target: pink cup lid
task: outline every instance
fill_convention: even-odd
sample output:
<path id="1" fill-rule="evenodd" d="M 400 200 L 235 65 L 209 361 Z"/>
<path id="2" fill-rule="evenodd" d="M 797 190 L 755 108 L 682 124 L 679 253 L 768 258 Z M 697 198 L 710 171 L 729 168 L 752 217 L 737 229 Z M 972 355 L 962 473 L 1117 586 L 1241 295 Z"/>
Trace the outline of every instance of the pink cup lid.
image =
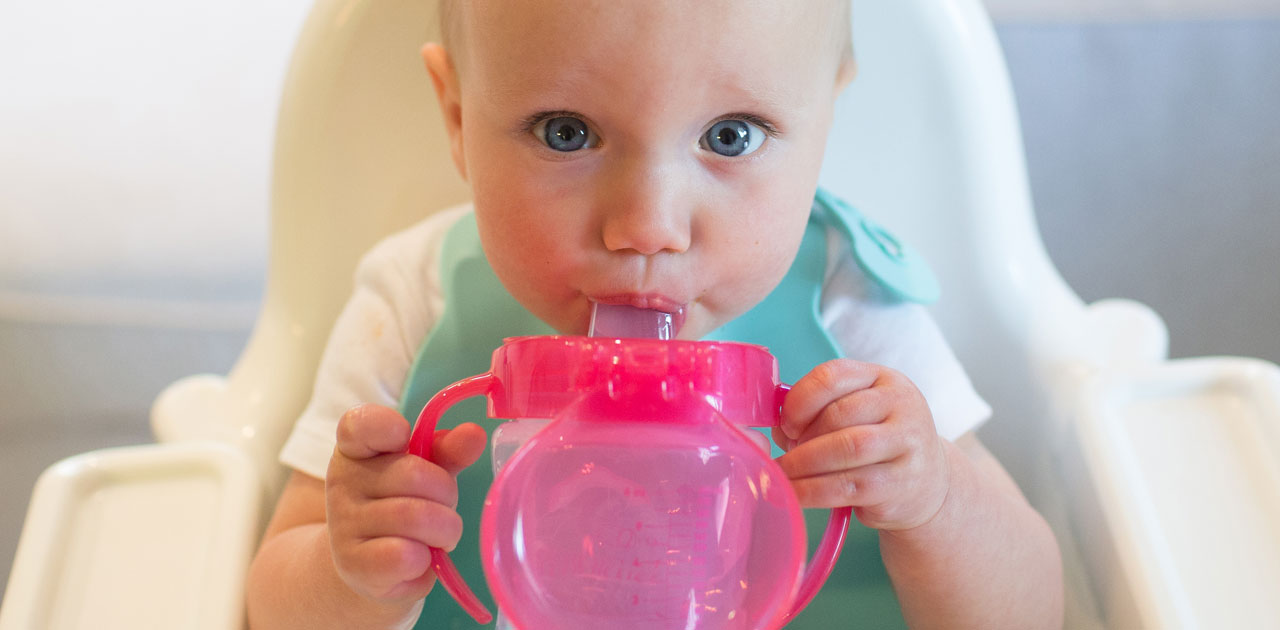
<path id="1" fill-rule="evenodd" d="M 685 387 L 708 403 L 730 421 L 747 426 L 776 426 L 786 388 L 779 381 L 776 359 L 762 346 L 731 342 L 631 339 L 570 336 L 511 337 L 493 353 L 492 370 L 495 382 L 489 397 L 489 416 L 499 418 L 552 418 L 587 392 L 608 384 L 611 396 L 626 398 L 658 395 L 663 389 L 651 387 L 654 381 L 665 381 L 667 387 Z"/>

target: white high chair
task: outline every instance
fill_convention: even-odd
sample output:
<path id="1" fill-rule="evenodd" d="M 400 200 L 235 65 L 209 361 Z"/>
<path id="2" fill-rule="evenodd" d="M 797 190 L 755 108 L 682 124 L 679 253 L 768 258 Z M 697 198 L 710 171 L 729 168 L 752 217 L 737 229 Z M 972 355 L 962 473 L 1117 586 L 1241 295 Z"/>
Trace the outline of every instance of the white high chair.
<path id="1" fill-rule="evenodd" d="M 1270 602 L 1280 588 L 1280 375 L 1277 366 L 1240 357 L 1166 361 L 1166 332 L 1158 315 L 1131 301 L 1083 304 L 1053 269 L 1035 227 L 1015 106 L 998 43 L 978 0 L 858 0 L 853 26 L 861 73 L 841 102 L 822 175 L 823 185 L 861 207 L 923 251 L 943 280 L 944 296 L 934 313 L 997 415 L 981 434 L 1056 529 L 1068 565 L 1068 628 L 1153 628 L 1280 627 L 1280 609 Z M 85 453 L 52 466 L 37 483 L 0 615 L 0 630 L 47 628 L 240 628 L 245 570 L 285 473 L 275 455 L 309 396 L 314 371 L 328 331 L 350 290 L 354 262 L 377 238 L 467 197 L 448 157 L 431 89 L 416 50 L 431 34 L 433 3 L 420 0 L 319 0 L 301 35 L 283 96 L 276 146 L 269 276 L 263 309 L 247 349 L 228 377 L 205 375 L 182 379 L 159 395 L 151 416 L 157 444 Z"/>

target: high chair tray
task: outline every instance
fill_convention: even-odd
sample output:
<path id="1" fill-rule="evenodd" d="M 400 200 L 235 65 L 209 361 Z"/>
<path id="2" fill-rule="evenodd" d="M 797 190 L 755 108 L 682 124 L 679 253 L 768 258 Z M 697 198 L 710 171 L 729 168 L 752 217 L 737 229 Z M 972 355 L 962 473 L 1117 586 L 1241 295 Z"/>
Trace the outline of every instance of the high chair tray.
<path id="1" fill-rule="evenodd" d="M 1086 453 L 1091 453 L 1092 478 L 1115 549 L 1110 550 L 1129 579 L 1112 582 L 1138 590 L 1121 599 L 1102 594 L 1102 600 L 1132 600 L 1138 611 L 1110 611 L 1110 620 L 1131 624 L 1123 627 L 1195 628 L 1241 628 L 1280 627 L 1280 606 L 1275 605 L 1280 589 L 1280 371 L 1272 364 L 1248 359 L 1224 358 L 1174 361 L 1132 373 L 1099 376 L 1087 390 L 1080 430 Z"/>
<path id="2" fill-rule="evenodd" d="M 213 443 L 151 445 L 94 451 L 64 460 L 46 470 L 36 484 L 0 617 L 0 630 L 104 628 L 159 628 L 230 629 L 243 627 L 243 579 L 256 536 L 260 489 L 248 458 L 232 449 Z"/>

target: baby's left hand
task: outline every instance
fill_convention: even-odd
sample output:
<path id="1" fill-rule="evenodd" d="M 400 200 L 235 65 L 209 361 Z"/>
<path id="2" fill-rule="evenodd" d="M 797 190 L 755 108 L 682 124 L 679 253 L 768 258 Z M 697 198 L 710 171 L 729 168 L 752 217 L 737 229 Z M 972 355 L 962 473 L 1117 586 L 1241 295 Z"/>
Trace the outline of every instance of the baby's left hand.
<path id="1" fill-rule="evenodd" d="M 938 435 L 927 402 L 913 383 L 900 373 L 882 366 L 839 358 L 820 365 L 796 383 L 784 400 L 781 426 L 773 429 L 774 440 L 789 452 L 776 460 L 790 479 L 803 507 L 853 506 L 857 517 L 865 526 L 886 530 L 910 529 L 928 522 L 940 510 L 949 488 L 947 456 L 943 438 Z"/>

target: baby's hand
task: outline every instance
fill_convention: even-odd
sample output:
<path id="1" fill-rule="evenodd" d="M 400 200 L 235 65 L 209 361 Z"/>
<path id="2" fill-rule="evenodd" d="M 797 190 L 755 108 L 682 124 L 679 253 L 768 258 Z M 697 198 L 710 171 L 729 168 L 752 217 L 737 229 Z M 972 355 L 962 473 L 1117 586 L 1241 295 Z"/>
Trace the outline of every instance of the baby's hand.
<path id="1" fill-rule="evenodd" d="M 432 449 L 433 462 L 405 453 L 410 434 L 409 423 L 395 410 L 375 405 L 360 405 L 346 412 L 339 422 L 336 447 L 326 477 L 326 507 L 332 556 L 340 578 L 356 593 L 373 600 L 390 603 L 422 599 L 430 591 L 436 575 L 430 569 L 430 547 L 452 549 L 460 538 L 463 524 L 455 509 L 457 498 L 456 474 L 479 457 L 486 444 L 485 432 L 475 424 L 464 424 L 450 431 L 436 431 Z"/>
<path id="2" fill-rule="evenodd" d="M 948 467 L 942 438 L 937 434 L 928 405 L 915 385 L 902 374 L 881 366 L 839 358 L 820 365 L 796 383 L 784 400 L 781 426 L 773 430 L 774 440 L 789 451 L 778 459 L 804 507 L 853 506 L 858 519 L 866 526 L 887 530 L 903 530 L 927 523 L 939 510 L 948 491 Z"/>

